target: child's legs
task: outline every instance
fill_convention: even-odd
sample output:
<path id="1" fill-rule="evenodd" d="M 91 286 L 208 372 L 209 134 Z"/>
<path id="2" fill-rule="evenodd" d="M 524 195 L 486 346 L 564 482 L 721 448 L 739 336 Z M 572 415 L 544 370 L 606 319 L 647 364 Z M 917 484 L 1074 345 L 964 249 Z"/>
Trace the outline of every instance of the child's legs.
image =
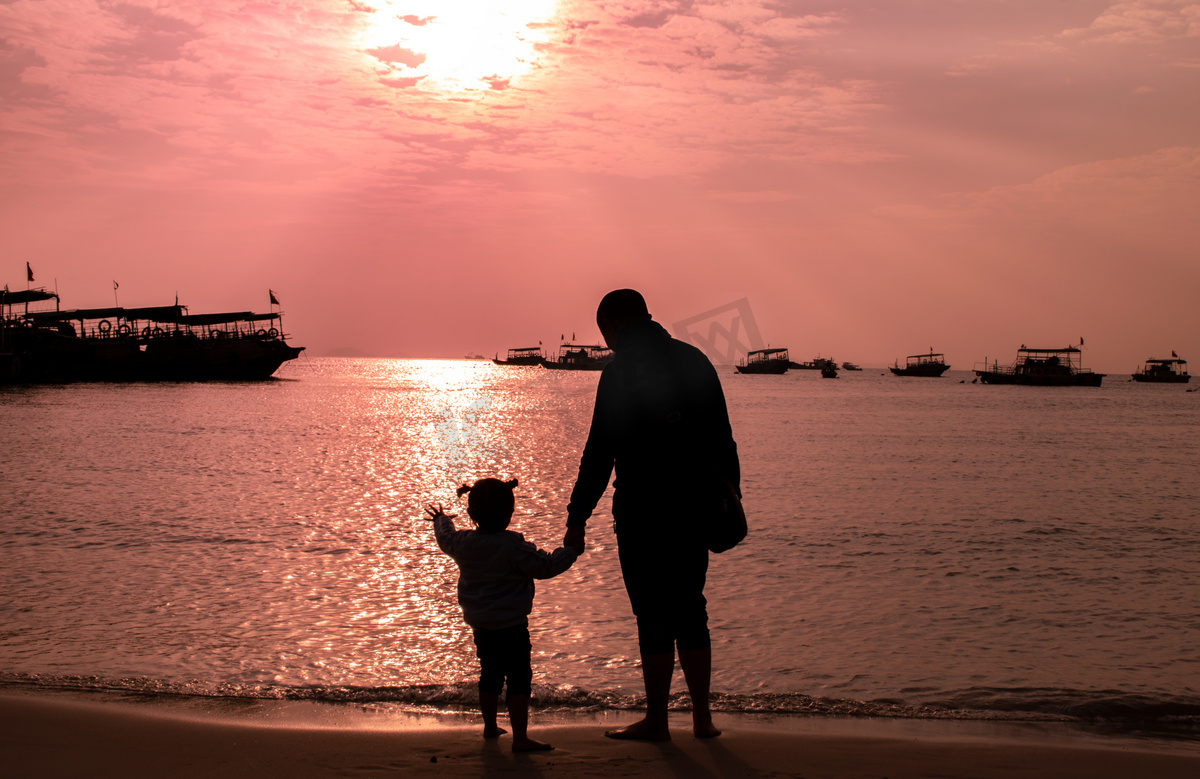
<path id="1" fill-rule="evenodd" d="M 528 708 L 531 695 L 532 674 L 531 661 L 531 652 L 532 648 L 527 625 L 507 629 L 505 638 L 504 669 L 507 682 L 506 701 L 514 738 L 521 739 L 525 737 L 528 723 Z"/>
<path id="2" fill-rule="evenodd" d="M 474 629 L 474 642 L 477 648 L 477 656 L 480 662 L 480 676 L 478 684 L 480 707 L 485 727 L 485 735 L 498 734 L 497 717 L 500 693 L 503 688 L 505 673 L 504 668 L 505 664 L 502 643 L 498 640 L 497 631 L 482 629 Z"/>

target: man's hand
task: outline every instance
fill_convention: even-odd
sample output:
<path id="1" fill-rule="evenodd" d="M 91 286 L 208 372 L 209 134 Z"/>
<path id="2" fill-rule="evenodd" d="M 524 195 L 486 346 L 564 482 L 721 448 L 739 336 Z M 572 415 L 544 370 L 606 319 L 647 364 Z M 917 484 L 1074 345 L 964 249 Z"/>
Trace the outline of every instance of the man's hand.
<path id="1" fill-rule="evenodd" d="M 577 554 L 583 554 L 585 550 L 585 527 L 581 525 L 579 526 L 569 526 L 563 539 L 563 546 L 571 548 L 575 550 Z"/>

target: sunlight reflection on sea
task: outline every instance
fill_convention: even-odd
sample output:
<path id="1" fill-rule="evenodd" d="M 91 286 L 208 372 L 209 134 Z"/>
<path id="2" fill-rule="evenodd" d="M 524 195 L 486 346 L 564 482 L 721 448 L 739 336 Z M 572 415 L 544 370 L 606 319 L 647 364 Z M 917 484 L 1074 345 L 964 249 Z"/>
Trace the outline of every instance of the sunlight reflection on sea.
<path id="1" fill-rule="evenodd" d="M 495 366 L 488 362 L 311 359 L 286 367 L 283 380 L 252 384 L 106 384 L 17 388 L 0 390 L 0 463 L 8 498 L 0 539 L 6 563 L 0 602 L 0 672 L 53 677 L 137 678 L 209 687 L 378 688 L 468 683 L 475 675 L 474 649 L 454 598 L 455 564 L 436 549 L 420 508 L 430 501 L 457 507 L 454 486 L 488 474 L 520 479 L 514 528 L 545 549 L 558 545 L 590 413 L 597 375 Z M 745 545 L 712 560 L 709 591 L 716 657 L 715 691 L 747 695 L 790 694 L 979 707 L 1011 705 L 1019 690 L 1144 696 L 1157 701 L 1197 698 L 1200 669 L 1189 651 L 1197 634 L 1197 467 L 1200 463 L 1196 395 L 1110 380 L 1100 390 L 985 387 L 954 379 L 904 380 L 868 371 L 827 382 L 811 371 L 749 378 L 721 369 L 743 465 L 752 533 Z M 560 578 L 540 583 L 532 627 L 538 685 L 620 693 L 638 690 L 636 641 L 617 566 L 607 497 L 590 524 L 588 555 Z"/>

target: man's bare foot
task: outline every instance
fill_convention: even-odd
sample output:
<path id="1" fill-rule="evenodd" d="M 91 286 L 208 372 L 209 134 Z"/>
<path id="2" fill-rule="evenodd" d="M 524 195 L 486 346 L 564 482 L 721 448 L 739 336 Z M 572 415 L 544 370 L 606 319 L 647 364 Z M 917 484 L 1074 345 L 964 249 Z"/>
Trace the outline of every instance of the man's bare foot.
<path id="1" fill-rule="evenodd" d="M 714 738 L 721 735 L 721 731 L 714 726 L 710 719 L 706 722 L 702 723 L 694 723 L 693 728 L 694 736 L 701 739 Z"/>
<path id="2" fill-rule="evenodd" d="M 646 718 L 625 727 L 615 730 L 605 732 L 605 737 L 621 740 L 664 741 L 671 741 L 671 736 L 666 724 L 659 725 L 649 723 Z"/>
<path id="3" fill-rule="evenodd" d="M 485 726 L 483 733 L 483 737 L 486 739 L 495 739 L 508 732 L 506 729 L 496 726 Z"/>
<path id="4" fill-rule="evenodd" d="M 522 752 L 530 752 L 551 750 L 555 747 L 549 744 L 537 741 L 528 737 L 524 738 L 514 738 L 512 746 L 513 753 Z"/>

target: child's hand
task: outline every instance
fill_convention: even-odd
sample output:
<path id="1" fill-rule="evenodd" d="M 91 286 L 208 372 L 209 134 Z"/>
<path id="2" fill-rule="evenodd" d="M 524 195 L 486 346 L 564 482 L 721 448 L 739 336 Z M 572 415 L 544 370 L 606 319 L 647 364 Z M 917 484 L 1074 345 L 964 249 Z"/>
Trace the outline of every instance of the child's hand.
<path id="1" fill-rule="evenodd" d="M 454 519 L 457 515 L 449 515 L 445 514 L 442 504 L 438 503 L 436 507 L 432 504 L 428 504 L 425 508 L 426 513 L 429 515 L 426 521 L 433 521 L 441 517 L 445 517 L 449 519 Z"/>

